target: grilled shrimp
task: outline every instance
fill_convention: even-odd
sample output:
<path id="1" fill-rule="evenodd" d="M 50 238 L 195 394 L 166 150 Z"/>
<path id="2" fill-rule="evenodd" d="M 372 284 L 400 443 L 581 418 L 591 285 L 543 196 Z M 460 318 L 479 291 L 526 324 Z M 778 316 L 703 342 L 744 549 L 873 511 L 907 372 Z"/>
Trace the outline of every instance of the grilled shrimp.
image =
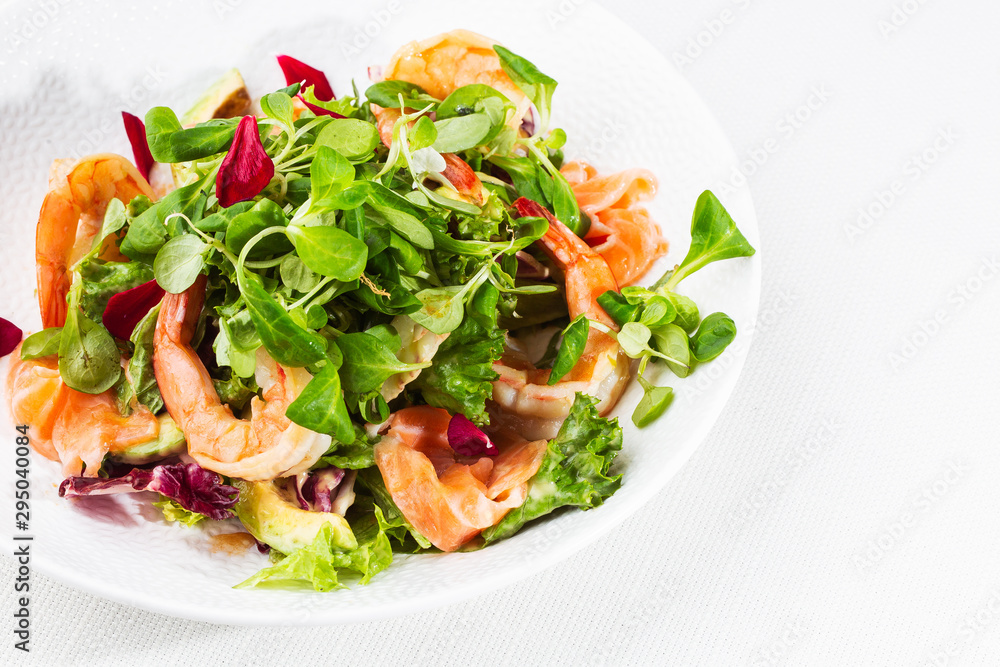
<path id="1" fill-rule="evenodd" d="M 550 370 L 537 369 L 515 341 L 509 339 L 506 353 L 492 366 L 500 376 L 493 384 L 493 400 L 500 409 L 495 415 L 501 424 L 510 425 L 529 438 L 553 438 L 572 406 L 577 391 L 598 398 L 598 409 L 602 415 L 610 411 L 623 391 L 630 375 L 630 362 L 613 337 L 592 327 L 583 353 L 574 368 L 559 382 L 552 386 L 546 385 Z M 521 198 L 514 203 L 521 215 L 543 215 L 549 219 L 549 229 L 539 242 L 542 248 L 564 273 L 568 309 L 571 319 L 582 314 L 614 330 L 618 327 L 595 300 L 607 290 L 618 290 L 618 284 L 608 264 L 602 257 L 547 211 L 532 201 Z"/>
<path id="2" fill-rule="evenodd" d="M 67 387 L 59 375 L 56 355 L 34 360 L 21 360 L 19 345 L 10 356 L 7 380 L 12 414 L 16 422 L 30 425 L 30 439 L 34 449 L 47 458 L 61 462 L 65 476 L 96 476 L 106 454 L 120 452 L 132 446 L 156 440 L 162 424 L 145 406 L 138 404 L 129 416 L 121 416 L 110 390 L 96 395 L 83 393 Z"/>
<path id="3" fill-rule="evenodd" d="M 417 405 L 399 411 L 390 416 L 388 433 L 374 446 L 375 459 L 388 491 L 406 519 L 435 546 L 444 551 L 453 551 L 473 538 L 482 530 L 498 523 L 510 509 L 520 506 L 526 498 L 528 480 L 538 471 L 546 450 L 546 442 L 542 440 L 530 442 L 514 436 L 498 443 L 499 456 L 478 458 L 458 457 L 448 442 L 447 433 L 450 416 L 444 409 Z"/>
<path id="4" fill-rule="evenodd" d="M 111 199 L 116 198 L 126 204 L 139 194 L 154 198 L 153 190 L 133 165 L 123 157 L 112 154 L 98 154 L 77 161 L 61 160 L 54 161 L 50 177 L 50 189 L 42 205 L 36 230 L 36 268 L 39 305 L 44 328 L 64 325 L 67 309 L 66 299 L 72 278 L 70 267 L 90 250 L 94 238 L 101 228 L 106 208 Z M 128 261 L 118 251 L 113 239 L 106 239 L 99 257 L 113 261 Z"/>
<path id="5" fill-rule="evenodd" d="M 263 481 L 296 474 L 309 469 L 329 448 L 332 437 L 311 431 L 292 422 L 285 415 L 286 408 L 299 394 L 312 377 L 303 368 L 290 368 L 277 364 L 261 347 L 257 353 L 257 383 L 263 390 L 263 401 L 256 397 L 252 400 L 250 421 L 235 417 L 229 407 L 221 402 L 208 373 L 191 344 L 204 301 L 206 278 L 202 276 L 182 294 L 165 294 L 154 336 L 153 364 L 158 385 L 168 411 L 187 438 L 189 454 L 204 468 L 229 476 L 255 481 Z"/>
<path id="6" fill-rule="evenodd" d="M 496 42 L 478 34 L 464 30 L 456 30 L 418 42 L 412 42 L 397 50 L 384 72 L 383 80 L 400 80 L 419 85 L 432 96 L 442 100 L 459 87 L 476 83 L 489 85 L 502 93 L 516 105 L 516 109 L 506 123 L 518 127 L 530 107 L 530 101 L 511 80 L 501 67 L 499 58 L 492 47 Z M 467 200 L 476 205 L 485 204 L 487 194 L 475 172 L 456 154 L 443 154 L 447 167 L 441 174 L 441 178 Z M 382 141 L 386 147 L 391 147 L 393 127 L 403 112 L 399 109 L 385 108 L 371 104 Z"/>
<path id="7" fill-rule="evenodd" d="M 499 58 L 492 47 L 498 42 L 468 30 L 455 30 L 420 41 L 411 42 L 398 49 L 384 70 L 384 79 L 401 80 L 419 85 L 430 95 L 442 100 L 457 88 L 476 83 L 491 86 L 506 96 L 518 108 L 509 122 L 519 124 L 530 107 L 530 101 L 502 69 Z"/>
<path id="8" fill-rule="evenodd" d="M 143 405 L 136 403 L 130 415 L 122 416 L 111 390 L 95 395 L 79 392 L 65 385 L 60 376 L 57 356 L 31 360 L 20 360 L 20 346 L 12 355 L 6 379 L 12 413 L 18 422 L 30 424 L 33 445 L 38 452 L 50 459 L 61 461 L 66 476 L 97 476 L 105 455 L 157 439 L 162 423 Z M 45 327 L 63 327 L 67 313 L 67 296 L 72 280 L 71 266 L 89 251 L 102 226 L 105 210 L 112 197 L 126 203 L 139 194 L 154 196 L 150 186 L 131 163 L 121 156 L 101 153 L 76 161 L 56 160 L 50 174 L 50 190 L 43 203 L 36 229 L 36 270 L 40 316 Z M 99 257 L 112 261 L 129 261 L 118 252 L 112 238 L 104 241 Z"/>
<path id="9" fill-rule="evenodd" d="M 620 286 L 629 285 L 647 271 L 657 258 L 666 253 L 668 246 L 658 226 L 640 204 L 656 195 L 657 181 L 651 172 L 641 169 L 632 169 L 601 177 L 592 166 L 582 162 L 569 162 L 560 170 L 570 183 L 581 209 L 590 216 L 592 224 L 585 237 L 588 244 L 606 260 Z"/>

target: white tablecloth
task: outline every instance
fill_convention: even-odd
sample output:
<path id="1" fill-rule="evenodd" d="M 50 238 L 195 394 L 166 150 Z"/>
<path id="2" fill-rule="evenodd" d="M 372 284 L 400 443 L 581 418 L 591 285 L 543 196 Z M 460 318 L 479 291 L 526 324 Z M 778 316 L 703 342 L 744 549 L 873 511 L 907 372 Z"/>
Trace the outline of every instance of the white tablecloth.
<path id="1" fill-rule="evenodd" d="M 759 214 L 764 268 L 761 318 L 743 376 L 722 418 L 686 468 L 654 500 L 607 537 L 560 565 L 508 588 L 452 607 L 393 620 L 342 627 L 302 629 L 225 627 L 179 620 L 111 603 L 34 575 L 32 665 L 233 664 L 452 664 L 913 665 L 1000 664 L 1000 455 L 996 423 L 1000 358 L 1000 220 L 997 215 L 1000 6 L 984 1 L 891 0 L 814 3 L 774 0 L 666 3 L 622 0 L 601 3 L 652 42 L 683 71 L 718 117 L 745 165 L 708 186 L 721 189 L 731 179 L 749 179 Z M 0 571 L 7 628 L 15 602 L 11 563 L 3 558 Z M 4 630 L 0 663 L 26 664 Z M 576 0 L 552 1 L 552 21 L 571 20 Z"/>

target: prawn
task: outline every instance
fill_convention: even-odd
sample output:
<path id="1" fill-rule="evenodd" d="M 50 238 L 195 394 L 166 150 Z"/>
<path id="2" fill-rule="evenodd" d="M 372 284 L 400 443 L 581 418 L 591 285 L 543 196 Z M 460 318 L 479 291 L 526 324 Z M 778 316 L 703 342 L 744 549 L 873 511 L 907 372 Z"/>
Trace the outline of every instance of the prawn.
<path id="1" fill-rule="evenodd" d="M 504 356 L 492 366 L 499 376 L 493 383 L 492 399 L 500 409 L 496 416 L 530 438 L 553 438 L 569 411 L 578 391 L 596 397 L 600 414 L 607 414 L 616 403 L 629 379 L 630 361 L 612 335 L 591 327 L 584 350 L 575 366 L 564 379 L 552 386 L 547 385 L 550 370 L 537 369 L 513 338 L 509 340 Z M 618 284 L 607 261 L 540 205 L 524 198 L 514 201 L 520 215 L 545 216 L 549 221 L 549 228 L 539 242 L 544 251 L 564 273 L 567 305 L 571 319 L 582 314 L 614 331 L 619 329 L 595 299 L 608 290 L 618 291 Z"/>
<path id="2" fill-rule="evenodd" d="M 499 57 L 493 48 L 497 42 L 482 35 L 466 30 L 454 30 L 418 42 L 414 41 L 403 46 L 393 55 L 384 71 L 384 79 L 401 80 L 421 86 L 431 96 L 443 100 L 456 89 L 471 84 L 484 84 L 492 87 L 506 96 L 517 108 L 509 122 L 518 126 L 530 107 L 531 102 L 503 70 Z"/>
<path id="3" fill-rule="evenodd" d="M 188 440 L 188 453 L 204 468 L 229 476 L 254 481 L 265 481 L 306 471 L 328 450 L 332 438 L 328 435 L 316 433 L 290 421 L 284 413 L 312 377 L 305 369 L 286 367 L 276 363 L 262 348 L 258 349 L 256 379 L 263 392 L 263 401 L 255 397 L 251 403 L 251 419 L 243 420 L 235 417 L 229 407 L 221 402 L 208 373 L 191 343 L 204 302 L 206 278 L 203 274 L 193 285 L 181 294 L 165 294 L 154 334 L 153 366 L 156 378 L 166 408 Z"/>
<path id="4" fill-rule="evenodd" d="M 512 509 L 521 505 L 527 496 L 527 481 L 539 470 L 546 451 L 546 440 L 530 441 L 514 436 L 502 437 L 498 443 L 499 454 L 495 457 L 484 456 L 477 459 L 458 456 L 448 443 L 447 430 L 451 417 L 446 410 L 428 406 L 403 408 L 388 419 L 388 431 L 374 447 L 375 460 L 388 491 L 406 519 L 436 547 L 447 552 L 456 550 L 484 529 L 496 524 Z"/>
<path id="5" fill-rule="evenodd" d="M 632 169 L 600 177 L 593 167 L 583 162 L 569 162 L 560 171 L 571 184 L 580 208 L 590 216 L 592 224 L 584 238 L 591 247 L 606 260 L 619 284 L 623 286 L 630 284 L 647 271 L 657 258 L 666 253 L 668 245 L 662 236 L 659 228 L 640 204 L 656 195 L 657 182 L 653 174 L 643 169 Z"/>
<path id="6" fill-rule="evenodd" d="M 132 413 L 126 417 L 120 413 L 110 390 L 96 395 L 79 392 L 65 385 L 60 376 L 56 355 L 32 360 L 21 360 L 19 345 L 11 355 L 7 379 L 12 414 L 16 422 L 30 425 L 31 443 L 38 452 L 50 460 L 61 461 L 63 474 L 67 476 L 97 476 L 106 454 L 121 452 L 133 446 L 156 440 L 164 423 L 142 404 L 136 404 Z"/>
<path id="7" fill-rule="evenodd" d="M 401 80 L 421 86 L 427 93 L 442 100 L 459 87 L 476 83 L 488 85 L 503 93 L 517 106 L 507 123 L 517 127 L 530 107 L 530 101 L 511 80 L 501 67 L 499 57 L 493 49 L 494 41 L 467 30 L 456 30 L 418 42 L 412 42 L 402 47 L 394 54 L 384 72 L 383 80 Z M 446 166 L 439 178 L 470 202 L 482 206 L 488 196 L 479 178 L 468 164 L 457 155 L 443 154 Z M 376 118 L 376 125 L 383 143 L 387 148 L 391 146 L 393 128 L 403 113 L 414 113 L 412 109 L 383 108 L 372 103 L 371 108 Z"/>
<path id="8" fill-rule="evenodd" d="M 50 190 L 44 199 L 36 229 L 36 274 L 40 312 L 44 328 L 64 326 L 67 310 L 66 298 L 72 281 L 71 267 L 90 250 L 94 238 L 100 231 L 108 203 L 115 197 L 126 204 L 139 194 L 154 198 L 154 193 L 148 182 L 126 158 L 112 154 L 99 154 L 83 158 L 78 161 L 56 160 L 50 174 Z M 118 250 L 113 238 L 104 239 L 99 258 L 110 261 L 128 261 Z"/>
<path id="9" fill-rule="evenodd" d="M 45 457 L 61 462 L 66 476 L 96 476 L 106 455 L 157 439 L 163 422 L 144 406 L 135 401 L 130 416 L 121 415 L 111 390 L 95 395 L 79 392 L 67 386 L 59 375 L 57 356 L 22 361 L 19 347 L 12 354 L 7 376 L 7 387 L 13 416 L 18 422 L 30 424 L 33 447 Z M 133 165 L 120 155 L 100 154 L 77 160 L 55 160 L 50 175 L 50 189 L 42 205 L 36 229 L 36 273 L 40 314 L 45 327 L 63 327 L 67 313 L 67 296 L 72 280 L 72 265 L 89 252 L 95 238 L 101 229 L 106 208 L 112 197 L 127 203 L 138 194 L 153 196 L 150 186 Z M 108 238 L 102 245 L 98 256 L 109 261 L 129 261 L 118 252 L 114 239 Z"/>

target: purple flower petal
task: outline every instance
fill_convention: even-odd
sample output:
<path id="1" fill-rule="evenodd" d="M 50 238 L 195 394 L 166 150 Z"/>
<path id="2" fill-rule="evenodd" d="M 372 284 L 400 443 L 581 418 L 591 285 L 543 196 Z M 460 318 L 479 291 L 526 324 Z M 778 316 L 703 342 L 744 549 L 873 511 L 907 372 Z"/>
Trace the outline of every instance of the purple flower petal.
<path id="1" fill-rule="evenodd" d="M 291 85 L 295 83 L 302 83 L 302 87 L 314 86 L 314 93 L 317 99 L 324 101 L 329 101 L 335 98 L 334 92 L 326 76 L 323 72 L 308 65 L 288 55 L 278 55 L 277 61 L 285 77 L 286 85 Z"/>
<path id="2" fill-rule="evenodd" d="M 236 203 L 253 199 L 267 186 L 274 174 L 274 164 L 263 148 L 255 116 L 250 115 L 242 118 L 236 130 L 234 139 L 229 151 L 221 164 L 216 181 L 216 195 L 221 206 L 226 208 Z"/>
<path id="3" fill-rule="evenodd" d="M 73 477 L 65 479 L 59 486 L 59 495 L 69 497 L 150 491 L 157 492 L 175 501 L 187 510 L 205 515 L 214 520 L 228 519 L 234 515 L 231 509 L 238 499 L 238 488 L 222 484 L 222 477 L 216 473 L 202 468 L 195 463 L 160 465 L 148 469 L 134 468 L 123 476 L 111 478 Z"/>
<path id="4" fill-rule="evenodd" d="M 499 450 L 489 437 L 462 414 L 455 414 L 449 422 L 447 433 L 449 444 L 456 453 L 463 456 L 477 457 L 486 456 L 495 456 L 499 454 Z"/>
<path id="5" fill-rule="evenodd" d="M 134 155 L 136 167 L 148 182 L 150 171 L 155 163 L 150 151 L 143 122 L 136 116 L 123 110 L 122 115 L 125 128 Z"/>
<path id="6" fill-rule="evenodd" d="M 150 310 L 160 302 L 166 292 L 153 280 L 136 287 L 114 295 L 109 300 L 102 317 L 102 321 L 104 325 L 112 335 L 123 340 L 129 340 L 136 326 Z"/>
<path id="7" fill-rule="evenodd" d="M 23 334 L 22 330 L 11 322 L 1 317 L 0 318 L 0 358 L 6 356 L 12 352 L 22 340 Z"/>

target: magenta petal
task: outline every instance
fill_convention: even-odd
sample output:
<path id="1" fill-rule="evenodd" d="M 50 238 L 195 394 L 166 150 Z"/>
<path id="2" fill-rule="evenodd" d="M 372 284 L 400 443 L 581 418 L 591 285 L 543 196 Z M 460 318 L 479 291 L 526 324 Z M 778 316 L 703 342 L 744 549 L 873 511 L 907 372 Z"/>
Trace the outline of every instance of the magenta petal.
<path id="1" fill-rule="evenodd" d="M 456 453 L 463 456 L 496 456 L 499 452 L 496 446 L 485 433 L 478 428 L 462 414 L 456 414 L 449 422 L 447 433 L 449 444 Z"/>
<path id="2" fill-rule="evenodd" d="M 279 65 L 282 70 L 286 80 L 286 85 L 291 85 L 295 83 L 302 83 L 302 87 L 314 86 L 314 93 L 317 99 L 324 101 L 333 100 L 335 96 L 329 81 L 324 73 L 296 59 L 286 55 L 278 55 L 277 60 Z M 316 109 L 310 106 L 314 112 L 319 113 Z"/>
<path id="3" fill-rule="evenodd" d="M 23 334 L 22 330 L 11 322 L 1 317 L 0 318 L 0 358 L 6 356 L 12 352 L 22 340 Z"/>
<path id="4" fill-rule="evenodd" d="M 165 292 L 154 280 L 126 291 L 113 295 L 109 300 L 102 317 L 103 324 L 114 336 L 123 340 L 129 340 L 136 326 L 149 311 L 160 302 Z"/>
<path id="5" fill-rule="evenodd" d="M 145 179 L 149 180 L 150 171 L 155 164 L 148 145 L 144 124 L 136 115 L 123 111 L 122 116 L 126 132 L 131 145 L 137 168 Z"/>
<path id="6" fill-rule="evenodd" d="M 236 203 L 253 199 L 266 187 L 274 175 L 274 163 L 266 153 L 262 145 L 255 116 L 244 116 L 238 125 L 233 142 L 219 169 L 216 181 L 216 195 L 222 207 L 229 207 Z"/>

